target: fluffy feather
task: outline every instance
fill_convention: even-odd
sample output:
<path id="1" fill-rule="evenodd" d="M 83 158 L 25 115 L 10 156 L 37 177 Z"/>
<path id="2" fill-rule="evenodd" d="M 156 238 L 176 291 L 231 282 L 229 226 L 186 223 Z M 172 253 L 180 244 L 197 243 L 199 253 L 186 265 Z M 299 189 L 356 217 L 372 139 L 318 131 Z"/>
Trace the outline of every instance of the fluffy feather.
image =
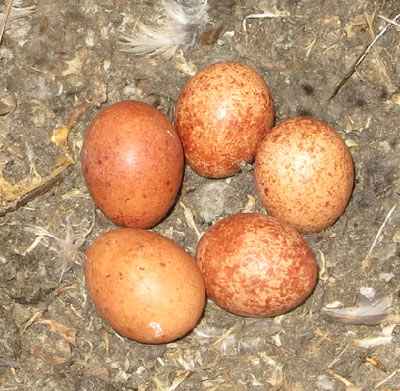
<path id="1" fill-rule="evenodd" d="M 393 298 L 391 296 L 375 297 L 369 298 L 365 296 L 361 295 L 359 299 L 358 305 L 352 307 L 336 308 L 332 308 L 329 306 L 322 307 L 322 313 L 326 316 L 336 321 L 343 323 L 357 325 L 375 325 L 384 322 L 389 316 L 391 311 Z"/>
<path id="2" fill-rule="evenodd" d="M 56 254 L 61 264 L 59 283 L 61 283 L 66 272 L 71 269 L 72 265 L 79 262 L 82 258 L 83 254 L 80 250 L 87 238 L 94 228 L 95 218 L 95 213 L 93 210 L 93 217 L 91 222 L 89 221 L 89 227 L 85 229 L 81 227 L 79 230 L 75 230 L 71 222 L 71 215 L 66 217 L 65 232 L 63 237 L 50 232 L 43 227 L 32 225 L 26 225 L 25 230 L 37 236 L 38 239 L 47 238 L 52 240 L 55 245 L 48 248 Z M 34 243 L 38 243 L 36 240 Z"/>
<path id="3" fill-rule="evenodd" d="M 389 325 L 385 327 L 384 327 L 381 333 L 377 336 L 364 338 L 365 339 L 358 339 L 354 341 L 355 345 L 363 348 L 368 349 L 374 348 L 378 346 L 390 344 L 392 343 L 394 338 L 392 333 L 395 328 L 395 325 Z"/>
<path id="4" fill-rule="evenodd" d="M 193 0 L 184 4 L 179 3 L 173 0 L 162 0 L 163 13 L 165 17 L 164 23 L 159 26 L 149 27 L 141 23 L 136 34 L 132 35 L 124 33 L 121 37 L 121 50 L 136 55 L 162 55 L 165 57 L 172 57 L 180 47 L 184 49 L 194 46 L 198 36 L 205 28 L 209 20 L 207 0 Z"/>

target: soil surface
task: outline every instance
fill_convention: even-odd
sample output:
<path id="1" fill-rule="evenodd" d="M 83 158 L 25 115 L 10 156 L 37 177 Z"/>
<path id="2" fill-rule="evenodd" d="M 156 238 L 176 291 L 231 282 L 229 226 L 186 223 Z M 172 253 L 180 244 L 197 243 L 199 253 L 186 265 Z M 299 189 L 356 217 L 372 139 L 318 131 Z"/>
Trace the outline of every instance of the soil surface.
<path id="1" fill-rule="evenodd" d="M 393 25 L 378 39 L 361 64 L 333 98 L 329 99 L 368 45 L 387 23 L 381 16 L 392 19 L 400 12 L 399 0 L 298 0 L 242 1 L 236 0 L 210 1 L 210 34 L 202 42 L 170 59 L 137 57 L 119 50 L 121 32 L 134 32 L 137 21 L 156 24 L 162 9 L 159 1 L 133 0 L 39 0 L 25 1 L 21 5 L 37 7 L 35 13 L 9 23 L 0 46 L 0 391 L 25 390 L 295 390 L 400 390 L 400 331 L 393 316 L 376 325 L 351 325 L 327 317 L 321 309 L 329 303 L 340 302 L 347 306 L 355 305 L 361 288 L 374 288 L 377 295 L 393 297 L 392 314 L 399 313 L 400 249 L 400 161 L 400 29 Z M 85 289 L 82 268 L 84 248 L 112 224 L 95 208 L 81 176 L 79 154 L 86 126 L 102 106 L 124 99 L 144 100 L 170 115 L 181 87 L 195 71 L 217 60 L 234 60 L 255 66 L 270 85 L 275 101 L 277 121 L 300 114 L 315 115 L 336 127 L 350 147 L 356 167 L 356 185 L 350 205 L 337 223 L 323 233 L 306 236 L 320 264 L 320 279 L 314 294 L 305 304 L 289 314 L 273 319 L 249 319 L 232 316 L 209 302 L 204 317 L 194 332 L 178 342 L 160 346 L 145 346 L 120 337 L 97 315 Z M 216 219 L 240 211 L 263 211 L 255 191 L 251 164 L 230 179 L 216 180 L 201 178 L 187 168 L 180 198 L 171 214 L 155 230 L 175 239 L 193 254 L 199 237 Z M 380 337 L 380 343 L 364 348 L 356 341 Z M 243 21 L 248 14 L 264 14 L 274 17 L 248 19 L 244 30 Z M 4 11 L 5 2 L 0 0 L 0 9 Z"/>

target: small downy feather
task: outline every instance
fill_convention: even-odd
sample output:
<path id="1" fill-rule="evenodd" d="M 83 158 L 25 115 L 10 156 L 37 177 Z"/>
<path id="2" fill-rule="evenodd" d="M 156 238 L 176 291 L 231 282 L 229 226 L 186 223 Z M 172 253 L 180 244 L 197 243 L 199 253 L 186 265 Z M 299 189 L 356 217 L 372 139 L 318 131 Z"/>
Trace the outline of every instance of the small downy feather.
<path id="1" fill-rule="evenodd" d="M 89 226 L 86 228 L 80 227 L 76 231 L 71 221 L 71 215 L 66 216 L 65 232 L 63 236 L 59 236 L 42 227 L 33 225 L 26 225 L 25 230 L 35 235 L 40 239 L 47 238 L 54 242 L 54 246 L 48 248 L 56 254 L 60 262 L 60 272 L 59 283 L 61 283 L 65 273 L 71 269 L 74 263 L 79 264 L 83 257 L 83 253 L 80 250 L 87 238 L 94 228 L 95 220 L 95 212 L 94 210 L 92 220 L 88 222 Z M 36 239 L 34 243 L 40 243 Z"/>
<path id="2" fill-rule="evenodd" d="M 327 305 L 322 308 L 322 313 L 329 318 L 342 323 L 356 325 L 376 325 L 385 321 L 389 316 L 391 311 L 393 299 L 391 295 L 379 297 L 374 294 L 369 296 L 365 293 L 365 289 L 363 287 L 356 306 L 338 308 L 335 306 Z"/>
<path id="3" fill-rule="evenodd" d="M 121 36 L 121 50 L 136 55 L 161 55 L 167 58 L 172 57 L 179 48 L 185 49 L 193 47 L 200 33 L 204 31 L 209 20 L 207 0 L 198 0 L 186 1 L 184 5 L 173 0 L 161 0 L 164 16 L 164 22 L 159 26 L 149 27 L 141 23 L 136 34 L 132 35 L 124 33 Z"/>
<path id="4" fill-rule="evenodd" d="M 362 339 L 357 339 L 353 342 L 355 346 L 361 347 L 362 348 L 369 349 L 374 348 L 378 346 L 387 345 L 392 343 L 394 339 L 393 332 L 396 326 L 394 325 L 388 325 L 382 329 L 382 331 L 379 335 Z"/>

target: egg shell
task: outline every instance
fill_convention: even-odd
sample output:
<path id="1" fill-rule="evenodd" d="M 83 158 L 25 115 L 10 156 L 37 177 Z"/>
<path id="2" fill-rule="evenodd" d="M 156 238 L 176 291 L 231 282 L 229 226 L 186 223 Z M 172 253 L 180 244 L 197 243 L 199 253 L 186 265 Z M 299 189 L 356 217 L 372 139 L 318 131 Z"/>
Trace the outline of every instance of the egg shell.
<path id="1" fill-rule="evenodd" d="M 257 150 L 255 169 L 256 184 L 262 203 L 271 215 L 293 226 L 303 233 L 319 232 L 329 227 L 343 214 L 352 194 L 354 183 L 354 166 L 350 151 L 336 130 L 323 121 L 309 117 L 296 117 L 279 123 L 264 139 Z"/>
<path id="2" fill-rule="evenodd" d="M 317 282 L 318 269 L 313 252 L 299 233 L 293 228 L 280 222 L 274 218 L 256 213 L 240 213 L 220 220 L 206 232 L 200 241 L 197 250 L 196 258 L 205 281 L 207 294 L 215 303 L 224 309 L 238 315 L 253 317 L 271 317 L 285 313 L 293 309 L 305 301 L 312 292 Z"/>
<path id="3" fill-rule="evenodd" d="M 175 123 L 176 129 L 182 141 L 186 158 L 191 168 L 200 175 L 213 178 L 229 177 L 239 171 L 242 163 L 253 161 L 258 144 L 273 124 L 274 116 L 273 104 L 270 91 L 264 79 L 251 67 L 237 63 L 215 63 L 203 69 L 187 82 L 178 99 L 175 112 Z"/>
<path id="4" fill-rule="evenodd" d="M 110 106 L 98 113 L 87 130 L 81 154 L 81 163 L 84 177 L 91 195 L 97 205 L 115 224 L 135 228 L 151 228 L 161 221 L 173 205 L 182 182 L 184 162 L 183 150 L 179 139 L 167 117 L 162 113 L 151 106 L 141 102 L 133 101 L 121 101 Z"/>
<path id="5" fill-rule="evenodd" d="M 158 344 L 170 342 L 184 336 L 194 328 L 202 315 L 205 303 L 205 289 L 203 279 L 194 259 L 173 241 L 156 233 L 133 228 L 120 228 L 103 234 L 95 240 L 86 252 L 85 274 L 87 288 L 99 314 L 121 335 L 142 343 L 151 344 Z"/>

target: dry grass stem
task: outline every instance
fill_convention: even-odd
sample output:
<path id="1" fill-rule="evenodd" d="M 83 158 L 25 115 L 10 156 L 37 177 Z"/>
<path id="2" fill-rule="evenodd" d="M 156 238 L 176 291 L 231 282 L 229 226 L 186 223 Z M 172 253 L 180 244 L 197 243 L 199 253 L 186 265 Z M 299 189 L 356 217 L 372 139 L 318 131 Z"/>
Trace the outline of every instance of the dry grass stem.
<path id="1" fill-rule="evenodd" d="M 400 372 L 400 369 L 397 369 L 394 371 L 389 375 L 381 381 L 375 385 L 375 389 L 377 389 L 379 388 L 393 378 L 396 374 Z"/>
<path id="2" fill-rule="evenodd" d="M 369 266 L 370 260 L 371 255 L 377 244 L 381 236 L 384 229 L 391 217 L 395 210 L 397 206 L 397 204 L 395 204 L 390 210 L 387 214 L 382 224 L 378 230 L 376 235 L 370 247 L 366 256 L 362 262 L 362 266 L 363 270 L 367 270 Z"/>
<path id="3" fill-rule="evenodd" d="M 338 83 L 329 99 L 330 101 L 336 96 L 346 83 L 353 75 L 357 70 L 357 69 L 363 62 L 377 42 L 394 24 L 392 23 L 397 23 L 400 19 L 400 13 L 395 18 L 385 25 L 361 54 L 357 59 L 351 68 L 341 81 Z"/>
<path id="4" fill-rule="evenodd" d="M 329 369 L 333 368 L 340 360 L 341 358 L 351 345 L 350 343 L 345 346 L 345 347 L 334 359 L 327 367 Z"/>
<path id="5" fill-rule="evenodd" d="M 400 23 L 397 22 L 396 18 L 392 20 L 392 19 L 387 18 L 384 16 L 379 15 L 379 19 L 380 18 L 388 23 L 393 24 L 395 26 L 400 27 Z"/>
<path id="6" fill-rule="evenodd" d="M 247 15 L 243 20 L 242 25 L 243 30 L 246 34 L 247 32 L 247 21 L 251 19 L 257 19 L 278 18 L 282 18 L 290 16 L 289 12 L 276 10 L 274 11 L 265 11 L 261 13 L 256 13 Z"/>
<path id="7" fill-rule="evenodd" d="M 13 0 L 9 0 L 7 4 L 6 2 L 5 12 L 3 18 L 3 20 L 0 26 L 0 46 L 2 41 L 2 40 L 6 27 L 8 20 L 10 16 L 13 3 Z"/>
<path id="8" fill-rule="evenodd" d="M 48 327 L 50 331 L 51 331 L 61 336 L 67 342 L 71 344 L 72 345 L 76 345 L 76 335 L 77 331 L 75 329 L 71 328 L 68 327 L 56 321 L 49 319 L 45 319 L 35 322 L 38 324 L 42 324 Z"/>
<path id="9" fill-rule="evenodd" d="M 52 142 L 59 147 L 62 151 L 50 173 L 43 177 L 38 174 L 34 162 L 34 158 L 32 149 L 30 145 L 26 144 L 26 153 L 30 166 L 30 175 L 15 183 L 9 182 L 2 174 L 2 169 L 4 164 L 0 162 L 0 217 L 19 208 L 35 198 L 51 189 L 62 177 L 66 170 L 75 163 L 68 145 L 68 137 L 72 129 L 77 123 L 80 118 L 90 106 L 85 103 L 74 108 L 70 114 L 66 121 L 66 126 L 61 128 L 56 128 L 53 132 Z M 15 5 L 22 2 L 16 1 Z"/>
<path id="10" fill-rule="evenodd" d="M 319 272 L 319 279 L 325 282 L 329 279 L 329 274 L 328 276 L 326 265 L 326 259 L 324 253 L 320 250 L 318 250 L 320 254 L 321 266 Z"/>
<path id="11" fill-rule="evenodd" d="M 36 322 L 36 320 L 40 318 L 43 314 L 46 311 L 42 310 L 41 311 L 37 311 L 28 321 L 26 321 L 24 326 L 22 329 L 21 334 L 23 334 L 32 324 Z"/>
<path id="12" fill-rule="evenodd" d="M 347 379 L 344 377 L 338 374 L 331 369 L 327 369 L 329 370 L 327 372 L 332 376 L 338 380 L 342 383 L 347 387 L 352 387 L 354 390 L 355 385 Z"/>
<path id="13" fill-rule="evenodd" d="M 194 217 L 192 212 L 190 208 L 185 205 L 181 200 L 180 203 L 180 204 L 183 209 L 185 218 L 187 223 L 189 227 L 193 229 L 193 230 L 196 234 L 199 240 L 201 238 L 202 234 L 199 230 L 194 220 Z"/>

